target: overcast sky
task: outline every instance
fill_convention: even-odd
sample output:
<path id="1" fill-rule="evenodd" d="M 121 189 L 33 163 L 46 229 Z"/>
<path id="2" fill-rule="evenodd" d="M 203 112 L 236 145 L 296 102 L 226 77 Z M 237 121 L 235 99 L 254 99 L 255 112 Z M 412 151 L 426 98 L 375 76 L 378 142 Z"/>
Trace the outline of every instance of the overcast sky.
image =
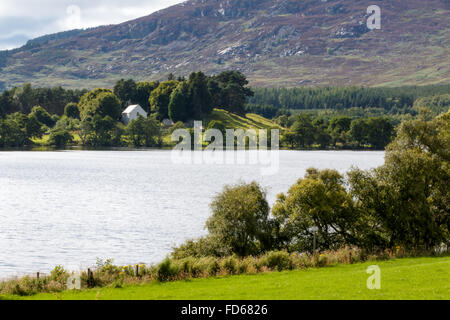
<path id="1" fill-rule="evenodd" d="M 43 35 L 72 29 L 92 27 L 101 25 L 118 23 L 144 16 L 156 11 L 177 3 L 183 2 L 183 0 L 0 0 L 0 50 L 18 47 L 26 43 L 27 40 Z"/>

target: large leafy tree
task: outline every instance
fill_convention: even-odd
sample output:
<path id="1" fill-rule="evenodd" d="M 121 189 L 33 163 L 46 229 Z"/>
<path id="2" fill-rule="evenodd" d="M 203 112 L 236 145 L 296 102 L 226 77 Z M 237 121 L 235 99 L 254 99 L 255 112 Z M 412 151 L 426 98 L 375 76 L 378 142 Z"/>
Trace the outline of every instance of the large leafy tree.
<path id="1" fill-rule="evenodd" d="M 367 119 L 359 119 L 352 121 L 350 128 L 349 135 L 352 139 L 360 145 L 370 144 L 377 149 L 384 149 L 388 145 L 391 140 L 394 133 L 394 127 L 392 123 L 388 118 L 384 117 L 372 117 Z"/>
<path id="2" fill-rule="evenodd" d="M 25 83 L 20 87 L 15 89 L 13 99 L 16 100 L 16 104 L 18 105 L 19 111 L 23 113 L 28 114 L 33 106 L 36 105 L 37 101 L 32 87 L 30 83 Z"/>
<path id="3" fill-rule="evenodd" d="M 123 131 L 117 124 L 116 120 L 115 120 L 109 116 L 102 117 L 100 114 L 96 114 L 93 116 L 88 116 L 82 120 L 80 126 L 81 130 L 81 134 L 80 136 L 84 145 L 96 147 L 103 146 L 120 146 L 121 142 L 121 138 Z"/>
<path id="4" fill-rule="evenodd" d="M 56 128 L 52 130 L 51 130 L 49 138 L 49 144 L 57 147 L 60 148 L 66 147 L 67 145 L 73 141 L 73 137 L 68 130 Z"/>
<path id="5" fill-rule="evenodd" d="M 367 141 L 374 147 L 378 149 L 382 149 L 386 147 L 389 143 L 394 133 L 394 127 L 389 119 L 385 117 L 377 117 L 375 118 L 371 118 L 367 119 Z"/>
<path id="6" fill-rule="evenodd" d="M 0 118 L 4 118 L 6 115 L 11 113 L 15 108 L 13 97 L 12 93 L 10 91 L 6 90 L 0 96 Z"/>
<path id="7" fill-rule="evenodd" d="M 18 112 L 13 114 L 8 115 L 5 120 L 0 120 L 0 146 L 9 147 L 22 147 L 31 144 L 31 138 L 41 138 L 44 132 L 42 123 L 38 120 L 35 114 L 26 115 Z"/>
<path id="8" fill-rule="evenodd" d="M 29 114 L 25 120 L 25 124 L 24 127 L 26 134 L 28 138 L 40 138 L 44 135 L 44 131 L 42 123 L 35 114 Z"/>
<path id="9" fill-rule="evenodd" d="M 145 146 L 146 147 L 159 147 L 161 144 L 161 125 L 154 116 L 147 118 L 140 116 L 136 120 L 132 120 L 128 125 L 126 129 L 126 132 L 131 139 L 134 146 L 139 147 Z"/>
<path id="10" fill-rule="evenodd" d="M 122 110 L 122 106 L 120 101 L 117 97 L 111 90 L 107 89 L 96 89 L 90 92 L 89 92 L 82 96 L 79 103 L 80 115 L 82 120 L 88 117 L 92 117 L 99 114 L 102 118 L 108 116 L 115 120 L 119 120 L 121 115 Z"/>
<path id="11" fill-rule="evenodd" d="M 149 100 L 151 92 L 156 89 L 159 85 L 159 82 L 155 81 L 151 82 L 138 82 L 136 86 L 136 93 L 135 102 L 141 106 L 142 107 L 149 113 L 151 112 L 150 107 Z"/>
<path id="12" fill-rule="evenodd" d="M 314 139 L 315 143 L 319 144 L 321 148 L 325 148 L 326 147 L 330 144 L 331 138 L 327 130 L 328 124 L 326 120 L 322 118 L 318 118 L 314 120 L 313 119 L 312 124 L 314 128 Z"/>
<path id="13" fill-rule="evenodd" d="M 114 87 L 114 94 L 120 99 L 122 103 L 122 107 L 125 107 L 130 104 L 136 103 L 137 91 L 137 86 L 136 82 L 132 79 L 127 80 L 122 79 L 118 81 Z"/>
<path id="14" fill-rule="evenodd" d="M 211 237 L 226 247 L 230 247 L 233 253 L 242 256 L 259 253 L 270 245 L 270 236 L 269 206 L 266 199 L 266 194 L 256 182 L 248 184 L 243 183 L 233 186 L 226 186 L 223 191 L 215 197 L 211 205 L 212 215 L 206 224 Z"/>
<path id="15" fill-rule="evenodd" d="M 80 117 L 80 112 L 77 104 L 72 102 L 70 103 L 68 103 L 65 108 L 64 113 L 67 117 L 74 119 L 79 119 Z"/>
<path id="16" fill-rule="evenodd" d="M 306 114 L 300 114 L 296 119 L 292 127 L 292 132 L 294 133 L 295 137 L 296 144 L 301 147 L 307 147 L 311 145 L 314 141 L 315 130 L 312 124 L 312 121 L 310 116 Z"/>
<path id="17" fill-rule="evenodd" d="M 353 196 L 361 210 L 370 214 L 377 223 L 374 227 L 384 232 L 378 232 L 378 236 L 389 246 L 401 245 L 410 248 L 428 248 L 444 241 L 449 241 L 450 211 L 450 205 L 448 187 L 450 176 L 449 162 L 450 158 L 450 112 L 430 121 L 420 119 L 403 122 L 399 127 L 396 139 L 387 148 L 385 164 L 376 170 L 368 171 L 353 170 L 349 175 Z"/>
<path id="18" fill-rule="evenodd" d="M 109 116 L 110 117 L 114 120 L 119 120 L 122 112 L 122 110 L 119 99 L 112 93 L 101 93 L 97 98 L 95 103 L 93 104 L 97 106 L 97 111 L 101 116 L 105 117 Z"/>
<path id="19" fill-rule="evenodd" d="M 38 120 L 41 123 L 45 125 L 50 128 L 54 126 L 55 124 L 55 122 L 51 115 L 42 107 L 40 106 L 35 106 L 31 111 L 30 115 L 35 115 Z"/>
<path id="20" fill-rule="evenodd" d="M 175 122 L 187 120 L 188 112 L 187 108 L 188 104 L 186 100 L 185 92 L 184 88 L 187 85 L 183 82 L 173 91 L 170 98 L 169 109 L 169 118 Z"/>
<path id="21" fill-rule="evenodd" d="M 357 120 L 352 121 L 349 133 L 350 136 L 357 144 L 362 145 L 368 144 L 368 131 L 366 119 L 355 119 Z"/>
<path id="22" fill-rule="evenodd" d="M 329 126 L 328 130 L 332 139 L 332 142 L 334 146 L 338 143 L 342 143 L 344 144 L 347 140 L 347 135 L 350 130 L 352 119 L 353 118 L 347 117 L 337 117 L 330 120 Z"/>
<path id="23" fill-rule="evenodd" d="M 357 240 L 355 228 L 357 219 L 357 215 L 353 207 L 352 199 L 345 189 L 343 176 L 334 170 L 327 170 L 319 171 L 315 169 L 308 169 L 306 176 L 290 188 L 287 195 L 280 194 L 272 211 L 279 225 L 278 241 L 290 250 L 311 251 L 313 247 L 314 232 L 317 232 L 317 248 L 321 250 L 334 249 L 348 243 L 356 244 Z"/>
<path id="24" fill-rule="evenodd" d="M 195 119 L 201 119 L 203 115 L 211 114 L 212 108 L 212 98 L 208 86 L 208 80 L 203 72 L 195 72 L 190 75 L 188 82 L 188 96 L 189 104 L 191 108 L 190 112 L 190 116 Z"/>
<path id="25" fill-rule="evenodd" d="M 177 81 L 172 80 L 170 81 L 161 82 L 157 88 L 151 92 L 150 96 L 149 101 L 151 107 L 151 111 L 156 114 L 159 120 L 165 119 L 169 117 L 169 108 L 170 98 L 173 91 L 178 85 Z"/>
<path id="26" fill-rule="evenodd" d="M 231 112 L 239 114 L 245 114 L 245 106 L 247 98 L 254 95 L 253 91 L 247 87 L 248 82 L 244 74 L 238 71 L 226 71 L 211 79 L 208 85 L 212 98 L 213 106 L 224 108 Z"/>
<path id="27" fill-rule="evenodd" d="M 245 109 L 246 97 L 243 87 L 236 83 L 227 83 L 222 89 L 222 102 L 225 108 L 231 112 L 241 115 L 245 115 Z"/>
<path id="28" fill-rule="evenodd" d="M 21 147 L 27 144 L 29 140 L 24 129 L 22 129 L 18 123 L 9 117 L 6 119 L 0 119 L 0 147 Z"/>

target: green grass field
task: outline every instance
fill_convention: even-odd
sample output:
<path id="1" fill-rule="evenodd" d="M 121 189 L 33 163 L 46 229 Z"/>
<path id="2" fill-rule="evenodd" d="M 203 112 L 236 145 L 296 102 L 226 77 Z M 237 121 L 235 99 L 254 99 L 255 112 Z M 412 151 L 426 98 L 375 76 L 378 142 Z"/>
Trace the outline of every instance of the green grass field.
<path id="1" fill-rule="evenodd" d="M 450 299 L 450 257 L 428 258 L 402 259 L 351 265 L 340 265 L 332 267 L 273 273 L 192 280 L 166 283 L 154 283 L 143 285 L 120 288 L 105 288 L 74 292 L 65 292 L 57 294 L 41 294 L 29 297 L 7 296 L 3 299 L 66 300 L 176 300 L 213 300 L 217 299 L 230 300 L 296 300 L 311 299 L 315 300 L 328 299 L 349 299 L 353 300 L 366 299 Z M 381 290 L 368 290 L 366 283 L 370 275 L 366 273 L 367 267 L 374 264 L 379 266 L 381 270 Z"/>

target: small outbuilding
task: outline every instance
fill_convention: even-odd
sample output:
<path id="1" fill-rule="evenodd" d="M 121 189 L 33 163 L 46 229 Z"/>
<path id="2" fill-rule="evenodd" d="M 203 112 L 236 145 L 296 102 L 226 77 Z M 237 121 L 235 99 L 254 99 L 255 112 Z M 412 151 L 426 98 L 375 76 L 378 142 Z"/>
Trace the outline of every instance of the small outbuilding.
<path id="1" fill-rule="evenodd" d="M 140 114 L 143 118 L 147 118 L 148 114 L 140 105 L 131 105 L 125 109 L 122 114 L 122 121 L 126 126 L 132 120 L 136 120 Z"/>

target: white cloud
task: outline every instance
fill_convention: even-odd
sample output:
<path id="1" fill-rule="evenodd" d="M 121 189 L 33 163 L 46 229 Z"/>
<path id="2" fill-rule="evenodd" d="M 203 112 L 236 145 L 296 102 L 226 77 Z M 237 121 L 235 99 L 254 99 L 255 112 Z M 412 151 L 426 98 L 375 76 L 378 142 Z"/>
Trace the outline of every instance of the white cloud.
<path id="1" fill-rule="evenodd" d="M 43 35 L 72 29 L 93 27 L 103 25 L 120 23 L 129 20 L 148 15 L 156 11 L 178 3 L 183 2 L 183 0 L 38 0 L 0 0 L 0 50 L 21 46 L 28 40 Z"/>

